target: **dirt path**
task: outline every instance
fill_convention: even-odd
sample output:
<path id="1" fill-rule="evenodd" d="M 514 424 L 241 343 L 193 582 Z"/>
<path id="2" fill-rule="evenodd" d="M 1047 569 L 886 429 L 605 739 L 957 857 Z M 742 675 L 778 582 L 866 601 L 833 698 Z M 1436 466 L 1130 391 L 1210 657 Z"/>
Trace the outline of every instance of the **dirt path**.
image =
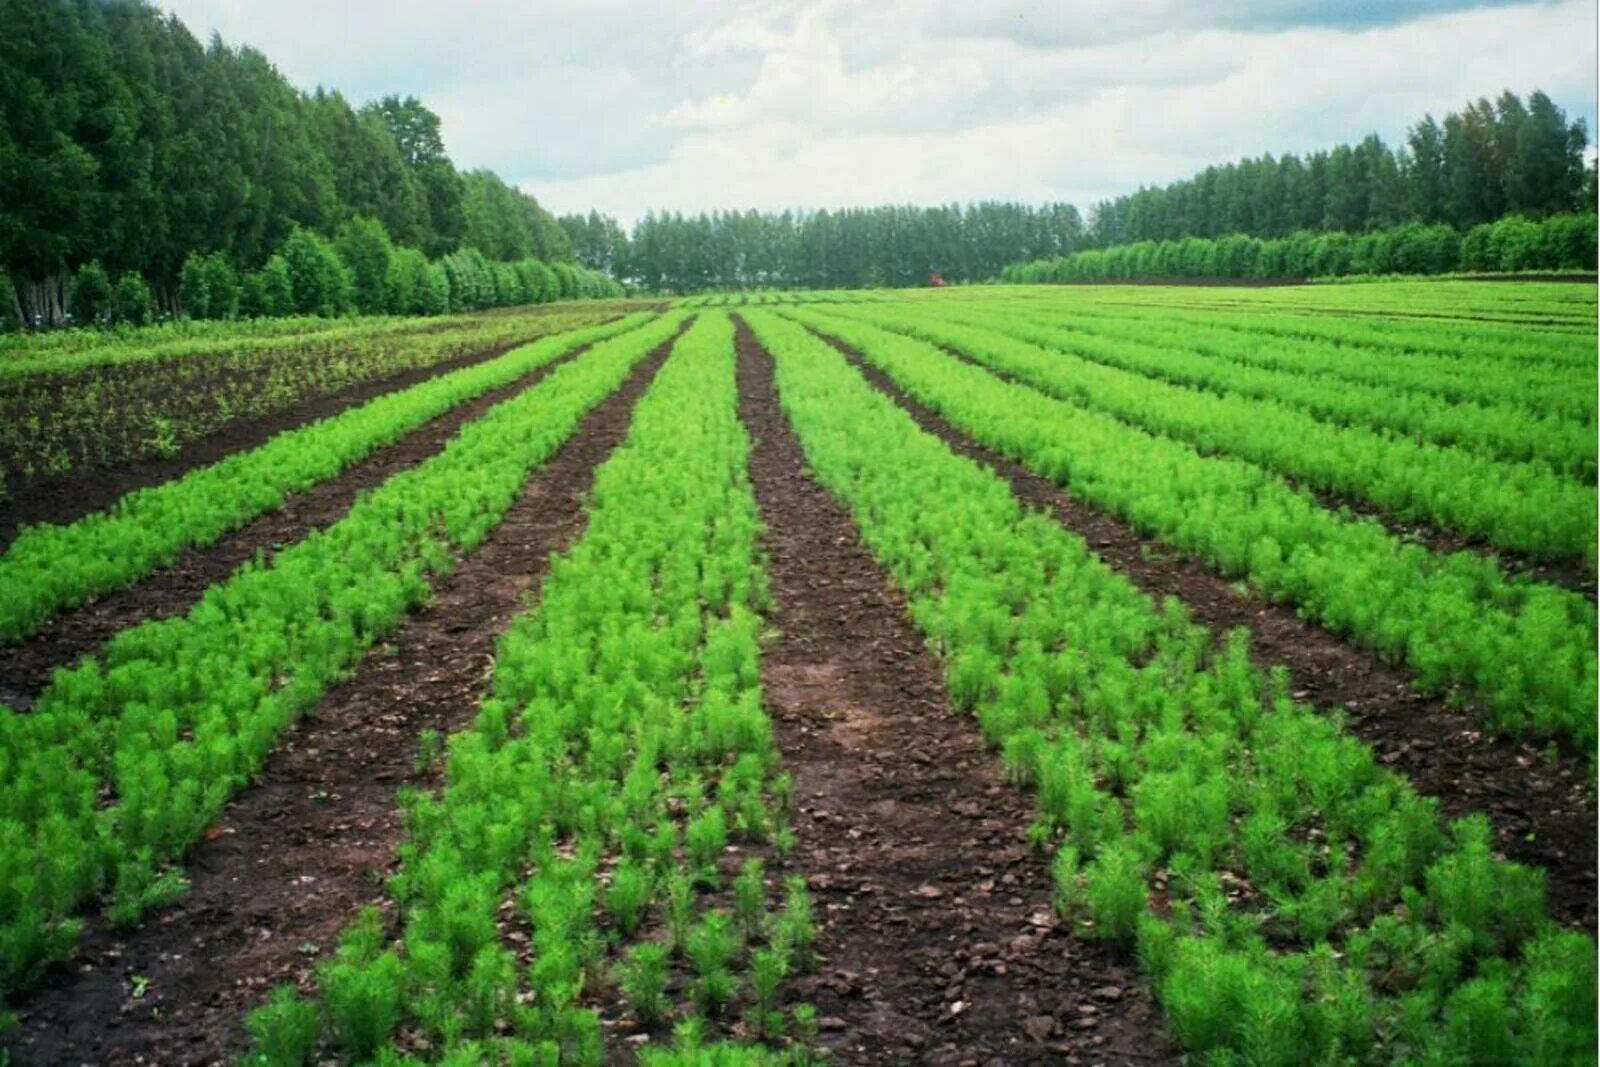
<path id="1" fill-rule="evenodd" d="M 1485 732 L 1471 711 L 1457 709 L 1412 687 L 1409 673 L 1296 616 L 1291 608 L 1275 604 L 1219 576 L 1203 563 L 1146 537 L 1128 523 L 1074 499 L 1051 482 L 975 442 L 906 395 L 848 345 L 834 344 L 874 384 L 953 450 L 986 465 L 1008 480 L 1020 501 L 1047 512 L 1149 596 L 1180 598 L 1194 619 L 1219 631 L 1241 626 L 1251 629 L 1253 658 L 1263 669 L 1280 664 L 1288 669 L 1294 695 L 1324 709 L 1346 711 L 1349 732 L 1373 747 L 1381 763 L 1408 777 L 1418 792 L 1438 798 L 1444 811 L 1453 817 L 1480 811 L 1492 821 L 1499 849 L 1509 858 L 1547 870 L 1551 915 L 1594 936 L 1596 928 L 1596 807 L 1592 779 L 1578 758 L 1549 758 L 1537 748 Z"/>
<path id="2" fill-rule="evenodd" d="M 794 866 L 809 874 L 820 923 L 818 971 L 794 992 L 816 1006 L 833 1063 L 971 1064 L 1152 1062 L 1174 1058 L 1131 958 L 1110 944 L 1070 937 L 1053 916 L 1048 860 L 1028 848 L 1023 833 L 1033 814 L 1032 800 L 1000 780 L 997 760 L 985 749 L 972 720 L 949 705 L 939 668 L 842 507 L 805 474 L 804 456 L 777 403 L 770 359 L 740 322 L 738 366 L 741 416 L 753 438 L 751 475 L 762 518 L 779 636 L 763 650 L 761 679 L 786 769 L 794 775 Z"/>
<path id="3" fill-rule="evenodd" d="M 186 444 L 174 458 L 140 460 L 110 468 L 85 468 L 60 477 L 7 486 L 8 494 L 0 504 L 0 551 L 10 544 L 23 525 L 46 523 L 63 524 L 111 506 L 127 493 L 169 481 L 235 453 L 258 447 L 280 432 L 338 414 L 375 398 L 467 366 L 488 361 L 516 347 L 547 335 L 540 336 L 480 349 L 435 364 L 356 384 L 332 394 L 309 398 L 284 412 L 233 421 L 214 433 Z"/>
<path id="4" fill-rule="evenodd" d="M 259 551 L 267 555 L 343 518 L 359 493 L 376 488 L 393 475 L 435 455 L 467 424 L 500 402 L 538 383 L 556 368 L 589 348 L 586 344 L 507 385 L 492 390 L 423 424 L 395 443 L 376 450 L 335 477 L 286 498 L 281 508 L 268 512 L 208 546 L 189 548 L 173 563 L 138 582 L 55 617 L 28 641 L 5 650 L 0 662 L 0 701 L 17 710 L 30 708 L 56 668 L 69 665 L 135 623 L 185 614 L 210 585 L 225 579 Z"/>
<path id="5" fill-rule="evenodd" d="M 360 664 L 352 680 L 329 691 L 307 717 L 286 733 L 254 787 L 237 796 L 208 840 L 188 858 L 191 889 L 174 906 L 150 916 L 133 934 L 119 936 L 92 920 L 73 969 L 21 1006 L 19 1024 L 0 1043 L 20 1064 L 207 1064 L 227 1062 L 243 1042 L 242 1017 L 278 982 L 305 981 L 361 905 L 385 903 L 383 885 L 404 830 L 394 793 L 400 786 L 437 784 L 437 771 L 417 768 L 418 736 L 428 728 L 445 735 L 469 724 L 490 671 L 496 640 L 545 573 L 548 558 L 577 536 L 583 525 L 582 504 L 596 468 L 624 437 L 633 407 L 666 357 L 670 341 L 641 363 L 622 388 L 590 413 L 546 466 L 534 473 L 503 520 L 436 590 L 430 604 Z"/>

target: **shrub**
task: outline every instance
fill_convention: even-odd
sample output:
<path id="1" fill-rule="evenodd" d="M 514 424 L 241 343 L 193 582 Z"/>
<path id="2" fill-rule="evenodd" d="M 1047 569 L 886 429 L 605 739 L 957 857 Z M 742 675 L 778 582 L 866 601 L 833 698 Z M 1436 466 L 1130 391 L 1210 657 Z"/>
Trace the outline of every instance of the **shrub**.
<path id="1" fill-rule="evenodd" d="M 299 314 L 330 317 L 343 313 L 351 304 L 352 281 L 349 270 L 331 245 L 313 232 L 298 227 L 286 239 L 281 254 L 287 267 L 293 311 Z"/>
<path id="2" fill-rule="evenodd" d="M 310 1061 L 315 1050 L 320 1025 L 316 1005 L 299 997 L 293 985 L 281 985 L 275 989 L 266 1004 L 250 1013 L 244 1024 L 252 1039 L 252 1055 L 244 1062 L 264 1067 L 298 1067 Z"/>
<path id="3" fill-rule="evenodd" d="M 138 326 L 147 324 L 153 319 L 154 301 L 151 289 L 140 274 L 129 271 L 120 277 L 112 288 L 110 295 L 110 314 L 113 322 Z"/>
<path id="4" fill-rule="evenodd" d="M 106 322 L 110 313 L 112 288 L 108 274 L 96 259 L 82 266 L 73 277 L 69 293 L 69 310 L 74 322 L 79 325 L 100 325 Z"/>
<path id="5" fill-rule="evenodd" d="M 349 274 L 351 298 L 356 309 L 364 314 L 377 314 L 389 309 L 390 264 L 395 251 L 388 233 L 380 223 L 371 218 L 355 218 L 345 223 L 340 229 L 335 241 L 336 252 Z"/>

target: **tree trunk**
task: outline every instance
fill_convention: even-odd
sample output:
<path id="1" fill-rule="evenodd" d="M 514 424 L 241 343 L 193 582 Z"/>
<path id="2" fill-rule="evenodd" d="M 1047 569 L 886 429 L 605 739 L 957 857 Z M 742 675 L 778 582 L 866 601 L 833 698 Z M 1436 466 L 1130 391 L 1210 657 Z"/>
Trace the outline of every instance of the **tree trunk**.
<path id="1" fill-rule="evenodd" d="M 29 323 L 20 300 L 17 288 L 13 280 L 8 286 L 12 314 L 21 329 L 25 330 L 29 328 Z"/>
<path id="2" fill-rule="evenodd" d="M 25 328 L 35 329 L 57 328 L 65 324 L 66 296 L 70 276 L 64 272 L 39 280 L 28 278 L 13 287 L 14 302 Z"/>

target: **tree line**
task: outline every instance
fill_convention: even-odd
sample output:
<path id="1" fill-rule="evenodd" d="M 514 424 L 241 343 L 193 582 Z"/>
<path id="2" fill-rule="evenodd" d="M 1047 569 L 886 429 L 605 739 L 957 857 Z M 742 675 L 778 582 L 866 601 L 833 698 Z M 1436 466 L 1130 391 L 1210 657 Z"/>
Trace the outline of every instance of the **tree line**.
<path id="1" fill-rule="evenodd" d="M 1163 278 L 1298 278 L 1396 274 L 1429 275 L 1452 273 L 1515 273 L 1537 271 L 1594 271 L 1597 257 L 1597 215 L 1557 213 L 1536 221 L 1515 214 L 1473 227 L 1464 234 L 1447 224 L 1414 222 L 1362 234 L 1302 231 L 1282 237 L 1262 238 L 1238 234 L 1218 238 L 1188 237 L 1176 240 L 1142 241 L 1009 265 L 1001 271 L 1001 281 L 1017 283 L 1116 281 Z"/>
<path id="2" fill-rule="evenodd" d="M 1593 210 L 1595 202 L 1595 170 L 1583 162 L 1589 134 L 1582 119 L 1570 121 L 1542 90 L 1524 100 L 1508 90 L 1494 102 L 1482 98 L 1438 121 L 1430 114 L 1409 128 L 1404 145 L 1393 149 L 1373 134 L 1362 141 L 1304 155 L 1263 156 L 1210 167 L 1191 178 L 1098 203 L 1089 212 L 1090 246 L 1100 248 L 1136 242 L 1233 235 L 1274 238 L 1301 231 L 1333 231 L 1355 234 L 1395 227 L 1405 222 L 1448 224 L 1461 232 L 1514 213 L 1534 220 L 1556 213 Z"/>
<path id="3" fill-rule="evenodd" d="M 1505 243 L 1468 242 L 1469 230 L 1509 216 L 1530 220 L 1594 209 L 1595 170 L 1583 162 L 1589 134 L 1581 119 L 1572 121 L 1540 90 L 1523 99 L 1507 90 L 1493 103 L 1483 98 L 1437 121 L 1431 114 L 1409 128 L 1404 145 L 1393 149 L 1376 136 L 1306 155 L 1264 156 L 1208 168 L 1192 178 L 1095 204 L 1086 218 L 1065 202 L 1037 208 L 1009 203 L 772 213 L 650 214 L 628 231 L 598 212 L 559 218 L 578 260 L 642 288 L 683 292 L 770 286 L 839 288 L 924 285 L 935 271 L 952 283 L 993 279 L 1008 265 L 1076 258 L 1090 275 L 1166 260 L 1165 276 L 1217 258 L 1212 246 L 1186 245 L 1184 253 L 1136 251 L 1097 258 L 1084 250 L 1240 236 L 1222 254 L 1220 275 L 1251 269 L 1327 274 L 1409 271 L 1416 262 L 1444 264 L 1440 270 L 1497 270 L 1575 265 L 1572 241 L 1526 238 L 1527 229 L 1509 225 Z M 1316 255 L 1306 250 L 1316 235 L 1326 235 Z M 1390 237 L 1358 240 L 1376 232 Z"/>
<path id="4" fill-rule="evenodd" d="M 630 285 L 654 291 L 694 292 L 711 289 L 904 287 L 926 285 L 934 272 L 953 283 L 994 279 L 1006 263 L 1065 254 L 1081 246 L 1086 236 L 1080 214 L 1071 204 L 1057 203 L 1038 207 L 1012 203 L 984 202 L 932 207 L 896 206 L 808 212 L 714 212 L 688 216 L 677 213 L 648 214 L 627 233 L 612 219 L 596 213 L 559 218 L 579 263 L 610 272 Z"/>
<path id="5" fill-rule="evenodd" d="M 204 46 L 177 20 L 143 0 L 0 0 L 0 225 L 0 265 L 9 281 L 11 312 L 31 322 L 60 323 L 68 313 L 72 273 L 94 262 L 133 303 L 141 284 L 159 309 L 180 312 L 186 261 L 197 255 L 247 277 L 266 268 L 298 231 L 330 240 L 358 219 L 376 223 L 396 249 L 432 260 L 473 249 L 488 263 L 569 262 L 573 254 L 565 230 L 535 201 L 487 170 L 460 172 L 445 153 L 437 116 L 415 98 L 394 96 L 357 108 L 333 91 L 300 92 L 287 82 L 260 51 L 228 46 L 216 35 Z"/>

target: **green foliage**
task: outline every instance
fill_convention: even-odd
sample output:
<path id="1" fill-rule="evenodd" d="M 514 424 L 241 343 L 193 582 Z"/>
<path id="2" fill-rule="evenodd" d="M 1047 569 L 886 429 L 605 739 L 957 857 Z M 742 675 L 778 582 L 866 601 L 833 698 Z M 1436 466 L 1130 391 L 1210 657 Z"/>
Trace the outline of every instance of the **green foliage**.
<path id="1" fill-rule="evenodd" d="M 146 325 L 152 321 L 155 311 L 154 297 L 149 286 L 137 272 L 126 272 L 119 277 L 110 292 L 108 307 L 110 321 L 114 324 L 136 326 Z"/>
<path id="2" fill-rule="evenodd" d="M 329 317 L 341 315 L 351 307 L 353 292 L 352 274 L 332 245 L 311 230 L 297 227 L 285 241 L 281 253 L 288 270 L 293 313 Z"/>
<path id="3" fill-rule="evenodd" d="M 100 325 L 110 320 L 112 287 L 109 276 L 98 260 L 92 260 L 74 273 L 69 295 L 70 312 L 75 323 L 86 326 Z"/>
<path id="4" fill-rule="evenodd" d="M 697 878 L 709 884 L 716 884 L 719 879 L 718 864 L 728 840 L 728 835 L 725 816 L 720 805 L 711 805 L 688 824 L 685 833 L 685 845 L 691 862 L 694 866 Z"/>
<path id="5" fill-rule="evenodd" d="M 419 425 L 482 393 L 513 381 L 586 342 L 604 339 L 641 323 L 638 316 L 547 338 L 490 361 L 461 369 L 378 398 L 338 415 L 281 435 L 259 449 L 243 452 L 170 482 L 128 495 L 113 509 L 64 526 L 41 526 L 16 538 L 0 558 L 0 577 L 7 585 L 7 596 L 0 600 L 0 641 L 20 641 L 58 612 L 133 581 L 172 559 L 186 546 L 205 544 L 280 503 L 284 495 L 309 488 Z M 453 351 L 448 333 L 429 333 L 413 342 L 433 359 Z M 537 328 L 556 330 L 573 322 L 561 317 L 541 319 Z M 401 363 L 392 352 L 371 367 L 376 374 Z M 344 362 L 353 369 L 363 360 L 358 352 L 346 352 Z M 266 355 L 283 367 L 285 354 L 269 350 Z M 206 427 L 186 428 L 185 439 Z"/>
<path id="6" fill-rule="evenodd" d="M 618 928 L 625 935 L 632 935 L 639 926 L 654 894 L 654 881 L 651 871 L 635 861 L 625 858 L 612 875 L 612 883 L 606 894 L 606 906 Z"/>
<path id="7" fill-rule="evenodd" d="M 771 939 L 795 965 L 806 969 L 813 965 L 815 933 L 813 909 L 804 877 L 793 876 L 786 880 L 784 906 L 775 924 Z"/>
<path id="8" fill-rule="evenodd" d="M 738 985 L 729 967 L 742 944 L 728 916 L 714 911 L 705 914 L 700 922 L 691 931 L 686 942 L 686 955 L 695 972 L 694 997 L 699 1010 L 708 1014 L 718 1013 L 736 996 Z"/>
<path id="9" fill-rule="evenodd" d="M 668 1016 L 669 1004 L 666 994 L 668 974 L 668 955 L 666 946 L 656 942 L 646 942 L 630 949 L 622 973 L 620 985 L 630 1007 L 641 1023 L 652 1027 L 660 1025 Z"/>
<path id="10" fill-rule="evenodd" d="M 673 1000 L 678 990 L 719 1019 L 737 1020 L 742 1006 L 762 1033 L 778 1034 L 781 985 L 796 958 L 789 944 L 810 945 L 809 901 L 791 906 L 788 935 L 781 917 L 762 945 L 761 867 L 747 866 L 734 899 L 755 897 L 749 953 L 733 916 L 700 906 L 694 887 L 733 843 L 754 840 L 775 823 L 765 799 L 778 792 L 776 751 L 758 699 L 759 605 L 766 601 L 757 565 L 758 517 L 746 475 L 748 443 L 738 418 L 731 322 L 710 314 L 683 335 L 632 415 L 628 436 L 594 475 L 584 535 L 552 562 L 535 607 L 512 622 L 498 645 L 490 690 L 473 725 L 452 738 L 442 792 L 412 799 L 408 835 L 391 889 L 404 930 L 405 1027 L 426 1034 L 440 1059 L 470 1058 L 508 1032 L 537 1049 L 557 1048 L 562 1062 L 596 1062 L 602 1054 L 598 1016 L 580 1007 L 599 984 L 615 980 L 632 1013 L 650 1027 L 677 1017 L 684 1053 L 706 1050 L 707 1025 Z M 506 924 L 505 900 L 520 901 L 528 966 L 520 973 L 504 968 L 493 938 Z M 541 390 L 602 358 L 620 373 L 621 356 L 604 343 L 549 377 Z M 672 336 L 682 317 L 657 320 L 628 350 L 632 359 Z M 669 940 L 650 937 L 656 898 Z M 688 982 L 675 982 L 669 963 L 681 951 Z M 744 989 L 753 989 L 757 1004 L 740 1004 Z"/>
<path id="11" fill-rule="evenodd" d="M 549 213 L 487 172 L 460 175 L 444 151 L 438 117 L 415 98 L 388 97 L 357 112 L 336 92 L 299 93 L 259 52 L 218 41 L 208 47 L 156 5 L 136 0 L 112 5 L 18 6 L 8 11 L 5 91 L 8 225 L 0 241 L 0 262 L 15 281 L 25 316 L 43 326 L 63 325 L 66 275 L 98 256 L 114 275 L 139 272 L 163 295 L 185 289 L 180 304 L 188 316 L 223 318 L 231 301 L 224 295 L 209 299 L 185 261 L 208 252 L 253 273 L 299 227 L 330 237 L 351 220 L 372 220 L 395 241 L 433 258 L 457 250 L 467 237 L 497 258 L 571 258 L 568 236 Z M 296 304 L 327 315 L 341 310 L 323 287 L 296 277 Z M 244 315 L 283 315 L 262 296 L 263 283 L 243 280 Z M 357 282 L 356 306 L 376 307 L 369 274 Z M 478 210 L 482 190 L 493 190 L 494 210 Z"/>
<path id="12" fill-rule="evenodd" d="M 1132 846 L 1119 843 L 1101 850 L 1094 862 L 1086 868 L 1084 897 L 1097 935 L 1128 941 L 1132 940 L 1139 917 L 1146 905 L 1146 882 L 1148 867 L 1137 855 Z"/>
<path id="13" fill-rule="evenodd" d="M 23 323 L 17 312 L 18 305 L 16 292 L 10 277 L 0 270 L 0 333 L 10 333 L 22 329 Z"/>
<path id="14" fill-rule="evenodd" d="M 195 319 L 230 319 L 239 312 L 242 298 L 240 282 L 231 265 L 219 252 L 204 256 L 190 252 L 182 267 L 178 292 L 179 306 L 183 315 Z M 259 294 L 252 294 L 251 300 L 260 300 Z"/>
<path id="15" fill-rule="evenodd" d="M 300 997 L 292 985 L 282 985 L 275 988 L 265 1004 L 251 1012 L 246 1018 L 245 1027 L 251 1038 L 251 1052 L 245 1062 L 262 1067 L 299 1067 L 310 1062 L 315 1051 L 321 1025 L 316 1005 Z"/>
<path id="16" fill-rule="evenodd" d="M 742 866 L 740 873 L 733 882 L 735 916 L 745 939 L 751 940 L 759 933 L 766 916 L 765 901 L 764 867 L 760 859 L 748 859 Z"/>
<path id="17" fill-rule="evenodd" d="M 672 950 L 681 956 L 686 950 L 688 936 L 693 921 L 694 893 L 693 883 L 687 875 L 679 871 L 674 871 L 668 875 L 666 887 L 668 903 L 668 927 Z"/>
<path id="18" fill-rule="evenodd" d="M 585 413 L 616 388 L 632 367 L 676 328 L 677 319 L 668 316 L 604 342 L 462 430 L 444 451 L 361 498 L 341 520 L 210 588 L 187 617 L 133 626 L 73 671 L 63 671 L 27 714 L 0 709 L 0 760 L 9 770 L 0 788 L 0 870 L 47 871 L 47 877 L 0 880 L 0 939 L 24 952 L 6 957 L 8 981 L 29 973 L 40 960 L 25 953 L 54 950 L 50 933 L 83 902 L 115 882 L 120 901 L 139 901 L 142 888 L 160 885 L 152 874 L 198 839 L 237 787 L 249 781 L 280 733 L 367 649 L 425 599 L 431 581 L 477 545 L 509 507 L 527 476 L 562 444 Z M 367 1046 L 388 1018 L 389 1001 L 379 996 L 394 964 L 363 961 L 330 974 L 348 991 L 350 1045 Z M 447 900 L 439 926 L 462 952 L 474 929 L 462 911 L 485 900 L 480 882 L 452 879 L 470 898 Z M 480 855 L 509 858 L 510 840 L 483 841 Z M 455 960 L 449 973 L 458 976 L 470 960 Z"/>
<path id="19" fill-rule="evenodd" d="M 1445 691 L 1471 686 L 1487 708 L 1489 724 L 1510 733 L 1569 739 L 1586 752 L 1595 744 L 1595 626 L 1592 606 L 1579 595 L 1552 585 L 1518 581 L 1492 560 L 1467 552 L 1440 555 L 1404 541 L 1375 521 L 1332 511 L 1264 466 L 1225 453 L 1205 454 L 1189 443 L 1129 425 L 1130 421 L 1164 421 L 1158 387 L 1145 387 L 1141 413 L 1102 396 L 1098 382 L 1115 378 L 1087 362 L 1056 364 L 1062 357 L 1001 340 L 983 345 L 984 358 L 1051 381 L 1074 400 L 1052 397 L 1022 381 L 1008 381 L 926 342 L 874 325 L 875 313 L 846 315 L 799 306 L 783 312 L 856 346 L 903 389 L 988 447 L 1006 453 L 1083 500 L 1111 511 L 1174 547 L 1193 553 L 1229 577 L 1245 577 L 1267 596 L 1290 601 L 1321 624 L 1411 664 L 1423 688 Z M 1394 489 L 1438 502 L 1449 494 L 1472 503 L 1480 524 L 1493 524 L 1499 536 L 1562 558 L 1576 549 L 1593 559 L 1592 490 L 1536 468 L 1523 473 L 1542 488 L 1526 502 L 1508 475 L 1491 501 L 1480 495 L 1490 466 L 1466 457 L 1449 457 L 1459 471 L 1434 477 L 1427 492 Z M 1424 484 L 1427 476 L 1403 446 L 1371 438 L 1366 469 L 1388 471 L 1394 485 Z M 1302 437 L 1325 440 L 1338 436 L 1297 418 L 1305 433 L 1284 429 L 1274 435 L 1279 456 L 1299 450 Z M 1206 432 L 1189 423 L 1208 447 L 1255 432 L 1231 430 L 1223 419 Z M 1175 388 L 1170 413 L 1190 404 L 1216 412 L 1216 402 Z M 991 649 L 962 647 L 951 658 L 956 667 L 995 655 Z M 1269 410 L 1252 425 L 1272 425 Z M 1080 402 L 1087 390 L 1096 403 Z"/>
<path id="20" fill-rule="evenodd" d="M 294 309 L 293 283 L 287 261 L 280 255 L 272 255 L 260 270 L 246 273 L 241 280 L 239 314 L 247 318 L 276 318 L 292 314 Z"/>
<path id="21" fill-rule="evenodd" d="M 750 986 L 754 1001 L 752 1008 L 757 1033 L 767 1038 L 781 1034 L 783 1026 L 783 1015 L 778 1009 L 780 989 L 789 972 L 790 963 L 788 954 L 780 948 L 764 948 L 751 953 L 750 972 Z"/>
<path id="22" fill-rule="evenodd" d="M 365 314 L 376 314 L 393 309 L 390 297 L 391 259 L 395 251 L 389 236 L 380 223 L 371 218 L 355 218 L 345 223 L 339 230 L 334 243 L 338 255 L 348 273 L 350 285 L 350 299 L 356 311 Z"/>
<path id="23" fill-rule="evenodd" d="M 328 1014 L 333 1038 L 343 1053 L 352 1060 L 361 1061 L 371 1058 L 393 1033 L 400 1020 L 403 972 L 399 958 L 391 952 L 385 952 L 369 960 L 336 959 L 318 969 L 318 982 Z"/>
<path id="24" fill-rule="evenodd" d="M 1283 426 L 1252 442 L 1233 439 L 1281 463 L 1264 440 L 1315 433 L 1320 447 L 1338 454 L 1343 478 L 1300 461 L 1291 471 L 1333 491 L 1385 498 L 1381 503 L 1451 525 L 1466 521 L 1460 486 L 1439 487 L 1426 510 L 1400 477 L 1380 483 L 1369 473 L 1380 455 L 1389 467 L 1463 464 L 1462 453 L 1500 462 L 1474 473 L 1502 489 L 1507 482 L 1546 474 L 1527 460 L 1550 465 L 1556 473 L 1592 480 L 1596 467 L 1583 413 L 1569 406 L 1573 383 L 1528 367 L 1528 356 L 1554 355 L 1552 339 L 1524 334 L 1450 336 L 1438 329 L 1406 329 L 1388 321 L 1380 327 L 1340 316 L 1240 315 L 1211 310 L 1197 315 L 1175 299 L 1164 309 L 1139 308 L 1137 317 L 1089 300 L 1044 313 L 1035 305 L 992 299 L 911 319 L 893 315 L 894 328 L 944 344 L 1061 397 L 1111 406 L 1121 417 L 1133 419 L 1131 408 L 1115 399 L 1121 383 L 1136 381 L 1147 401 L 1136 420 L 1210 448 L 1230 442 L 1202 435 L 1173 416 L 1191 403 L 1210 407 L 1213 433 L 1230 434 L 1228 410 L 1248 403 L 1252 423 L 1271 419 Z M 1372 289 L 1366 303 L 1384 307 L 1397 298 L 1425 299 L 1426 288 L 1401 286 Z M 1471 498 L 1478 507 L 1507 506 L 1479 495 Z M 1187 387 L 1181 393 L 1164 389 L 1161 383 Z M 1388 462 L 1397 451 L 1408 458 Z"/>
<path id="25" fill-rule="evenodd" d="M 1436 275 L 1462 271 L 1493 273 L 1550 270 L 1593 271 L 1596 267 L 1596 215 L 1562 213 L 1534 221 L 1516 215 L 1478 225 L 1463 233 L 1446 224 L 1412 222 L 1368 233 L 1297 231 L 1284 236 L 1266 237 L 1238 234 L 1217 238 L 1190 236 L 1179 239 L 1149 240 L 1076 251 L 1067 256 L 1013 263 L 1000 272 L 1003 281 L 1023 284 L 1178 278 L 1236 278 L 1291 279 L 1378 275 Z"/>

